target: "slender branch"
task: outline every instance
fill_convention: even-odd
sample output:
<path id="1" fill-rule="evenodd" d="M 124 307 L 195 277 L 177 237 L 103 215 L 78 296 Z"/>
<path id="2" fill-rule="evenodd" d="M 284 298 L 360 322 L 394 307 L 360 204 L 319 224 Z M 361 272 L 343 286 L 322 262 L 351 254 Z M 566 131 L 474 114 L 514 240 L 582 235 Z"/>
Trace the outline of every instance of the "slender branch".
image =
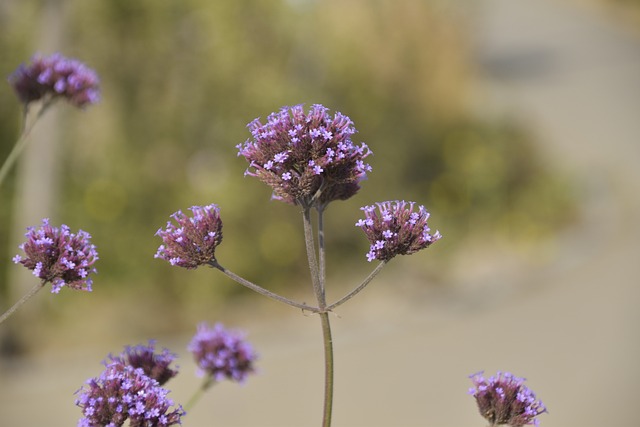
<path id="1" fill-rule="evenodd" d="M 228 270 L 222 266 L 215 260 L 209 263 L 209 265 L 219 270 L 233 280 L 242 285 L 258 293 L 278 301 L 300 309 L 316 313 L 323 311 L 320 308 L 311 306 L 288 299 L 270 291 L 243 278 Z"/>
<path id="2" fill-rule="evenodd" d="M 320 280 L 318 264 L 315 251 L 315 247 L 311 222 L 310 213 L 310 207 L 304 207 L 303 214 L 304 233 L 305 237 L 306 249 L 312 281 L 313 288 L 319 305 L 321 305 L 321 301 L 324 301 L 324 294 Z M 325 307 L 320 306 L 320 310 Z"/>
<path id="3" fill-rule="evenodd" d="M 387 263 L 387 261 L 381 261 L 378 265 L 360 285 L 353 290 L 348 294 L 336 302 L 326 307 L 326 311 L 330 312 L 337 307 L 341 305 L 353 297 L 364 289 L 381 270 Z"/>
<path id="4" fill-rule="evenodd" d="M 52 99 L 44 102 L 44 103 L 29 126 L 27 126 L 27 117 L 28 107 L 25 107 L 23 118 L 23 122 L 21 134 L 8 156 L 0 168 L 0 186 L 17 159 L 24 149 L 29 141 L 28 136 L 38 120 L 44 113 L 52 103 Z"/>
<path id="5" fill-rule="evenodd" d="M 194 393 L 184 407 L 184 410 L 188 412 L 202 396 L 214 383 L 212 375 L 207 375 L 202 384 Z"/>
<path id="6" fill-rule="evenodd" d="M 334 365 L 333 344 L 328 312 L 323 312 L 319 314 L 321 321 L 324 345 L 325 363 L 325 383 L 324 406 L 322 427 L 330 427 L 331 423 L 332 415 L 333 391 L 334 387 Z"/>
<path id="7" fill-rule="evenodd" d="M 0 317 L 0 324 L 2 323 L 9 317 L 19 308 L 38 292 L 38 291 L 44 287 L 45 282 L 39 282 L 26 294 L 17 302 L 3 314 Z"/>
<path id="8" fill-rule="evenodd" d="M 318 243 L 319 277 L 319 282 L 320 288 L 322 295 L 322 300 L 319 304 L 320 308 L 324 308 L 326 305 L 326 289 L 325 285 L 326 275 L 326 261 L 325 250 L 324 227 L 323 215 L 324 211 L 324 207 L 317 207 L 318 215 Z"/>

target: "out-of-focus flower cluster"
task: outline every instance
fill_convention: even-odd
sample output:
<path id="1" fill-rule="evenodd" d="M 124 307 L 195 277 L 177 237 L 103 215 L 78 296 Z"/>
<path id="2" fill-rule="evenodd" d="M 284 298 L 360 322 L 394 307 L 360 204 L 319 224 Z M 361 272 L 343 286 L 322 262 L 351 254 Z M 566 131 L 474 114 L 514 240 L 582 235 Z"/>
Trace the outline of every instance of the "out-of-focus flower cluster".
<path id="1" fill-rule="evenodd" d="M 32 270 L 34 275 L 39 278 L 45 283 L 52 282 L 52 293 L 58 293 L 63 286 L 78 290 L 91 291 L 92 280 L 88 274 L 97 272 L 93 265 L 98 258 L 98 254 L 94 245 L 90 243 L 91 235 L 81 230 L 77 233 L 71 233 L 69 227 L 63 224 L 60 228 L 51 226 L 48 219 L 44 219 L 40 228 L 30 227 L 25 235 L 28 240 L 19 246 L 25 253 L 26 257 L 16 255 L 13 259 L 14 263 L 19 263 Z"/>
<path id="2" fill-rule="evenodd" d="M 345 200 L 356 194 L 360 187 L 359 183 L 366 178 L 366 173 L 372 169 L 363 159 L 372 153 L 365 144 L 355 145 L 350 138 L 356 131 L 350 118 L 336 111 L 332 118 L 324 106 L 316 104 L 305 114 L 302 106 L 284 107 L 279 112 L 270 114 L 265 124 L 256 119 L 247 125 L 253 137 L 237 147 L 240 153 L 250 164 L 245 174 L 254 176 L 273 188 L 273 198 L 297 205 L 321 207 L 334 200 Z"/>
<path id="3" fill-rule="evenodd" d="M 174 402 L 168 396 L 168 390 L 164 389 L 154 376 L 170 378 L 178 372 L 167 367 L 175 357 L 166 350 L 161 355 L 154 355 L 154 343 L 146 346 L 127 347 L 121 355 L 109 358 L 105 363 L 105 369 L 99 377 L 90 379 L 77 393 L 76 405 L 82 408 L 83 416 L 78 423 L 78 427 L 120 427 L 128 418 L 130 427 L 162 427 L 180 424 L 185 412 L 181 406 L 175 407 Z M 135 366 L 131 361 L 142 366 Z"/>
<path id="4" fill-rule="evenodd" d="M 214 381 L 220 381 L 227 379 L 241 383 L 245 381 L 248 375 L 255 372 L 254 364 L 257 356 L 252 347 L 240 333 L 229 331 L 224 328 L 222 324 L 217 323 L 214 327 L 210 327 L 205 323 L 198 325 L 197 332 L 188 346 L 188 350 L 192 353 L 199 368 L 198 375 L 209 375 Z"/>
<path id="5" fill-rule="evenodd" d="M 488 379 L 483 378 L 483 371 L 470 376 L 475 386 L 469 389 L 469 393 L 475 397 L 480 413 L 492 426 L 501 425 L 508 425 L 512 427 L 521 427 L 527 425 L 539 426 L 539 420 L 535 417 L 547 411 L 544 405 L 528 387 L 524 385 L 525 379 L 517 377 L 508 372 L 499 372 Z"/>
<path id="6" fill-rule="evenodd" d="M 374 260 L 387 261 L 398 255 L 406 255 L 414 253 L 429 246 L 443 237 L 438 231 L 432 234 L 427 222 L 430 215 L 422 205 L 414 212 L 415 202 L 395 201 L 378 202 L 375 206 L 366 206 L 360 209 L 365 212 L 365 217 L 355 224 L 363 230 L 371 244 L 367 257 L 370 262 Z"/>
<path id="7" fill-rule="evenodd" d="M 98 102 L 100 98 L 99 79 L 95 71 L 76 59 L 67 58 L 58 53 L 47 56 L 34 56 L 29 66 L 23 64 L 8 78 L 19 98 L 25 105 L 46 97 L 54 98 L 59 97 L 67 99 L 70 103 L 77 107 L 81 107 Z"/>
<path id="8" fill-rule="evenodd" d="M 201 265 L 207 264 L 215 260 L 215 248 L 222 242 L 222 223 L 218 206 L 213 204 L 205 206 L 194 206 L 190 208 L 194 217 L 189 217 L 179 210 L 170 216 L 177 224 L 168 221 L 165 229 L 159 229 L 155 234 L 163 239 L 163 244 L 158 248 L 155 258 L 160 258 L 168 261 L 171 265 L 183 267 L 189 269 L 193 269 Z"/>

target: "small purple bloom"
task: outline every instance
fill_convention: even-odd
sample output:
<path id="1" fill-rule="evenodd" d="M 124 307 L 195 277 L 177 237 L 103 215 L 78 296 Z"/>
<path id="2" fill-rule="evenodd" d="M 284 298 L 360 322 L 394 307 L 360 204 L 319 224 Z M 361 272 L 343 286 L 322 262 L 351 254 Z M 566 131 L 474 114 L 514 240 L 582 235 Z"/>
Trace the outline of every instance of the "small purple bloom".
<path id="1" fill-rule="evenodd" d="M 90 273 L 97 273 L 93 265 L 98 258 L 98 254 L 94 245 L 90 243 L 91 235 L 81 230 L 77 233 L 71 233 L 69 227 L 63 224 L 60 228 L 51 226 L 48 219 L 43 219 L 41 228 L 28 227 L 26 235 L 27 241 L 19 246 L 25 253 L 26 257 L 17 255 L 12 259 L 15 264 L 19 263 L 32 270 L 34 275 L 46 283 L 52 283 L 52 293 L 58 293 L 63 286 L 78 290 L 91 291 L 92 279 L 88 277 Z"/>
<path id="2" fill-rule="evenodd" d="M 174 407 L 174 402 L 168 396 L 168 390 L 164 389 L 156 380 L 146 375 L 142 368 L 137 368 L 125 363 L 121 358 L 114 358 L 109 362 L 105 364 L 105 369 L 99 377 L 90 379 L 77 393 L 76 405 L 82 408 L 83 417 L 78 422 L 77 427 L 122 426 L 128 418 L 130 427 L 163 427 L 181 424 L 181 417 L 186 414 L 182 406 Z"/>
<path id="3" fill-rule="evenodd" d="M 148 345 L 127 346 L 122 354 L 115 357 L 111 357 L 112 362 L 118 360 L 125 364 L 133 366 L 135 368 L 141 368 L 147 376 L 157 381 L 161 385 L 165 384 L 167 381 L 177 375 L 179 370 L 170 368 L 169 365 L 176 359 L 176 355 L 165 348 L 161 353 L 155 353 L 155 340 L 150 340 Z"/>
<path id="4" fill-rule="evenodd" d="M 427 221 L 430 215 L 423 206 L 418 206 L 418 212 L 414 212 L 415 202 L 395 201 L 378 202 L 375 206 L 366 206 L 360 209 L 365 213 L 365 219 L 360 219 L 355 225 L 363 230 L 371 245 L 366 259 L 370 262 L 375 259 L 382 261 L 387 261 L 396 256 L 412 254 L 433 244 L 443 236 L 437 231 L 431 235 Z"/>
<path id="5" fill-rule="evenodd" d="M 469 376 L 475 386 L 469 389 L 469 394 L 473 395 L 476 400 L 481 415 L 493 426 L 506 424 L 512 427 L 521 427 L 527 425 L 539 426 L 539 420 L 535 417 L 547 411 L 544 405 L 524 383 L 525 379 L 517 377 L 508 372 L 500 372 L 486 380 L 482 375 L 483 371 Z"/>
<path id="6" fill-rule="evenodd" d="M 222 223 L 218 206 L 213 204 L 205 206 L 194 206 L 190 208 L 194 217 L 189 217 L 180 211 L 170 215 L 176 224 L 169 221 L 165 229 L 160 229 L 155 233 L 162 238 L 163 244 L 158 248 L 155 258 L 161 258 L 175 265 L 189 269 L 210 263 L 215 260 L 215 248 L 222 242 Z"/>
<path id="7" fill-rule="evenodd" d="M 292 204 L 307 207 L 322 207 L 334 200 L 345 200 L 356 194 L 360 187 L 359 183 L 366 178 L 366 174 L 371 171 L 371 167 L 362 160 L 372 153 L 365 144 L 355 145 L 350 138 L 356 131 L 351 120 L 337 111 L 331 118 L 326 107 L 315 104 L 306 115 L 302 106 L 284 107 L 277 113 L 271 113 L 264 124 L 258 118 L 247 125 L 253 137 L 237 147 L 240 153 L 250 164 L 245 174 L 256 177 L 273 188 L 273 198 Z"/>
<path id="8" fill-rule="evenodd" d="M 197 374 L 210 376 L 215 381 L 220 381 L 227 379 L 241 383 L 245 381 L 247 376 L 255 371 L 253 364 L 258 357 L 252 347 L 244 338 L 242 334 L 226 330 L 220 323 L 211 328 L 205 323 L 198 325 L 197 332 L 187 348 L 194 356 L 199 368 Z"/>
<path id="9" fill-rule="evenodd" d="M 26 105 L 46 97 L 52 98 L 63 97 L 76 107 L 81 107 L 98 102 L 100 98 L 99 79 L 96 72 L 78 60 L 67 58 L 58 53 L 47 56 L 34 56 L 29 66 L 22 64 L 14 73 L 9 76 L 9 82 L 13 87 L 20 100 Z"/>

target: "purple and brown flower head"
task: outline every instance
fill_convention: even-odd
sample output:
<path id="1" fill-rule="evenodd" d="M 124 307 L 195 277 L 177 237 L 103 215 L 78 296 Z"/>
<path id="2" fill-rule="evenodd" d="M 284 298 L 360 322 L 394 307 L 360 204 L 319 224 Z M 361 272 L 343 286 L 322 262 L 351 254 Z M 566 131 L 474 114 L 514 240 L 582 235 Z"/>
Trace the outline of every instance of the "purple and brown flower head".
<path id="1" fill-rule="evenodd" d="M 155 340 L 150 340 L 148 345 L 126 346 L 124 352 L 117 356 L 109 358 L 113 361 L 118 361 L 136 368 L 141 368 L 147 376 L 157 381 L 161 385 L 165 384 L 170 379 L 177 375 L 179 370 L 168 367 L 176 359 L 176 355 L 165 348 L 161 353 L 155 353 Z"/>
<path id="2" fill-rule="evenodd" d="M 277 113 L 272 113 L 264 124 L 257 119 L 248 124 L 252 138 L 237 146 L 239 153 L 250 163 L 245 175 L 253 175 L 273 188 L 273 198 L 304 207 L 323 207 L 333 200 L 345 200 L 356 194 L 360 187 L 359 183 L 366 178 L 366 174 L 371 171 L 371 166 L 363 161 L 371 152 L 365 144 L 357 145 L 352 142 L 351 137 L 356 131 L 352 121 L 346 116 L 338 112 L 331 117 L 324 106 L 315 104 L 306 115 L 302 106 L 284 107 Z"/>
<path id="3" fill-rule="evenodd" d="M 93 265 L 98 258 L 98 254 L 94 245 L 90 243 L 91 235 L 81 230 L 77 233 L 71 233 L 69 227 L 63 224 L 60 228 L 51 226 L 48 219 L 43 219 L 41 228 L 28 227 L 26 235 L 27 241 L 19 246 L 25 253 L 25 257 L 18 255 L 13 258 L 14 263 L 19 263 L 32 270 L 34 275 L 42 280 L 43 284 L 48 282 L 52 284 L 52 293 L 58 293 L 63 286 L 78 290 L 91 291 L 92 280 L 89 275 L 97 272 Z"/>
<path id="4" fill-rule="evenodd" d="M 162 237 L 163 243 L 158 249 L 155 258 L 161 258 L 176 266 L 192 269 L 215 261 L 215 248 L 222 242 L 222 223 L 218 206 L 214 204 L 204 206 L 194 206 L 190 208 L 193 214 L 192 218 L 179 211 L 170 216 L 175 222 L 168 221 L 165 229 L 159 229 L 155 235 Z"/>
<path id="5" fill-rule="evenodd" d="M 227 379 L 241 383 L 245 381 L 247 376 L 255 371 L 254 365 L 257 355 L 241 333 L 226 330 L 220 322 L 213 327 L 209 327 L 206 323 L 198 325 L 197 331 L 187 349 L 194 355 L 198 368 L 198 375 L 207 375 L 216 382 Z"/>
<path id="6" fill-rule="evenodd" d="M 181 406 L 175 407 L 172 399 L 168 398 L 168 390 L 164 389 L 156 380 L 146 375 L 143 369 L 134 367 L 117 358 L 113 358 L 109 363 L 105 363 L 105 369 L 99 377 L 88 380 L 85 385 L 78 391 L 79 395 L 75 402 L 82 410 L 83 416 L 78 423 L 78 427 L 90 427 L 107 426 L 111 427 L 122 426 L 128 418 L 130 427 L 163 427 L 181 424 L 181 418 L 185 413 Z"/>
<path id="7" fill-rule="evenodd" d="M 99 79 L 96 72 L 78 60 L 67 58 L 58 53 L 47 56 L 34 56 L 29 66 L 22 64 L 8 79 L 21 101 L 26 105 L 32 102 L 48 97 L 52 100 L 56 98 L 65 98 L 74 106 L 81 107 L 98 102 L 100 98 Z"/>
<path id="8" fill-rule="evenodd" d="M 513 427 L 521 427 L 527 425 L 539 426 L 539 420 L 535 417 L 547 411 L 544 405 L 528 387 L 524 385 L 525 379 L 517 377 L 507 372 L 499 372 L 488 379 L 483 378 L 483 371 L 470 376 L 474 386 L 467 392 L 475 397 L 481 415 L 489 422 L 491 426 L 506 425 Z"/>
<path id="9" fill-rule="evenodd" d="M 427 222 L 430 215 L 422 205 L 418 206 L 418 211 L 414 210 L 415 202 L 395 201 L 378 202 L 375 206 L 366 206 L 360 209 L 365 212 L 365 217 L 355 224 L 363 230 L 371 244 L 367 257 L 369 262 L 374 260 L 387 261 L 396 256 L 412 254 L 429 246 L 443 237 L 438 231 L 432 234 Z"/>

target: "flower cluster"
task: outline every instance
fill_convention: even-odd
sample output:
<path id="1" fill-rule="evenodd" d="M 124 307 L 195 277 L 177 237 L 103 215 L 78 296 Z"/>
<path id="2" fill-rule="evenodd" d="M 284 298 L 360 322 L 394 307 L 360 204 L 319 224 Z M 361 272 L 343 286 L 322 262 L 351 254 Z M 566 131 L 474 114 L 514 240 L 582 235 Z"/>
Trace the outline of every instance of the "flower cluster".
<path id="1" fill-rule="evenodd" d="M 243 383 L 248 375 L 255 371 L 253 364 L 257 356 L 252 347 L 241 334 L 228 331 L 219 323 L 210 328 L 205 322 L 197 327 L 197 332 L 188 346 L 188 350 L 193 354 L 199 368 L 198 375 L 209 375 L 214 381 L 220 381 L 226 379 Z"/>
<path id="2" fill-rule="evenodd" d="M 76 400 L 76 405 L 82 408 L 84 417 L 79 420 L 78 427 L 118 427 L 123 425 L 128 418 L 130 427 L 162 427 L 176 425 L 181 423 L 181 418 L 185 413 L 181 406 L 174 408 L 174 402 L 167 397 L 168 393 L 156 380 L 146 375 L 143 369 L 126 364 L 119 358 L 113 358 L 99 377 L 88 380 L 85 386 L 78 391 L 79 396 Z"/>
<path id="3" fill-rule="evenodd" d="M 46 57 L 33 56 L 31 64 L 27 65 L 22 65 L 9 77 L 9 81 L 21 101 L 26 105 L 32 102 L 47 97 L 53 98 L 60 97 L 67 99 L 73 106 L 81 107 L 98 102 L 100 97 L 99 84 L 99 79 L 96 72 L 78 60 L 67 58 L 57 53 Z"/>
<path id="4" fill-rule="evenodd" d="M 470 376 L 475 386 L 469 389 L 469 393 L 475 397 L 481 415 L 493 426 L 506 424 L 512 427 L 521 427 L 527 425 L 539 426 L 539 420 L 535 417 L 547 411 L 544 405 L 529 388 L 524 385 L 525 378 L 519 378 L 508 372 L 500 372 L 486 380 L 482 375 L 483 371 Z"/>
<path id="5" fill-rule="evenodd" d="M 387 261 L 396 256 L 411 254 L 428 247 L 443 236 L 437 231 L 431 235 L 427 222 L 430 215 L 421 204 L 416 212 L 414 210 L 415 202 L 395 201 L 378 202 L 375 206 L 366 206 L 360 209 L 365 212 L 365 219 L 361 219 L 356 223 L 365 233 L 371 244 L 367 257 L 369 262 L 374 260 Z"/>
<path id="6" fill-rule="evenodd" d="M 360 187 L 359 183 L 366 178 L 366 173 L 371 171 L 371 167 L 362 160 L 371 153 L 366 144 L 356 145 L 351 141 L 351 137 L 356 131 L 351 120 L 337 111 L 332 118 L 324 106 L 316 104 L 311 107 L 309 113 L 305 114 L 302 106 L 284 107 L 279 112 L 270 114 L 265 124 L 256 119 L 247 125 L 253 137 L 237 147 L 240 153 L 250 164 L 245 174 L 254 176 L 273 188 L 273 198 L 297 205 L 321 207 L 334 200 L 345 200 L 356 194 Z"/>
<path id="7" fill-rule="evenodd" d="M 90 241 L 91 235 L 81 230 L 77 234 L 71 233 L 69 227 L 63 224 L 60 228 L 51 226 L 48 219 L 44 219 L 40 228 L 29 227 L 25 236 L 29 239 L 18 247 L 25 252 L 26 257 L 16 255 L 13 259 L 14 263 L 19 263 L 32 270 L 34 275 L 42 280 L 43 284 L 48 282 L 52 283 L 52 293 L 58 293 L 63 286 L 78 290 L 91 291 L 92 280 L 88 274 L 97 272 L 93 265 L 98 258 L 95 246 Z"/>
<path id="8" fill-rule="evenodd" d="M 127 346 L 122 354 L 115 357 L 111 357 L 111 361 L 118 361 L 124 364 L 129 365 L 135 368 L 141 368 L 147 376 L 157 381 L 161 385 L 165 384 L 170 379 L 177 375 L 178 371 L 168 366 L 175 360 L 176 355 L 165 348 L 161 353 L 155 354 L 155 340 L 150 340 L 148 345 Z"/>
<path id="9" fill-rule="evenodd" d="M 177 224 L 168 221 L 165 229 L 160 229 L 155 233 L 162 238 L 163 244 L 158 248 L 155 258 L 161 258 L 173 265 L 191 269 L 215 261 L 215 248 L 222 242 L 222 223 L 217 205 L 213 204 L 205 206 L 194 206 L 190 208 L 194 217 L 189 217 L 181 211 L 176 212 L 170 216 Z"/>

